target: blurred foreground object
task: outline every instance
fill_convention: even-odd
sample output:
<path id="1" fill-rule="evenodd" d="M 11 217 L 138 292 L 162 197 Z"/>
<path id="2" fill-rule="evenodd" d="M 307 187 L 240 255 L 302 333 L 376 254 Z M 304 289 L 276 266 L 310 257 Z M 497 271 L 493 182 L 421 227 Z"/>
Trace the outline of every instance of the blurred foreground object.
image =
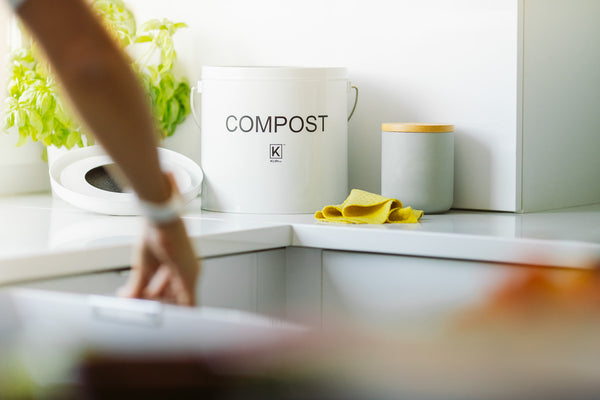
<path id="1" fill-rule="evenodd" d="M 262 317 L 230 310 L 188 309 L 155 303 L 70 295 L 51 295 L 22 292 L 15 303 L 21 315 L 25 315 L 31 342 L 27 366 L 32 367 L 31 360 L 51 360 L 34 365 L 33 382 L 43 368 L 63 366 L 63 377 L 44 387 L 44 398 L 124 399 L 131 398 L 301 399 L 306 400 L 339 399 L 349 400 L 396 399 L 426 400 L 600 399 L 600 316 L 598 312 L 600 280 L 595 270 L 586 271 L 521 267 L 489 295 L 489 301 L 443 316 L 444 323 L 430 330 L 398 325 L 387 328 L 350 324 L 329 329 L 305 329 Z M 60 359 L 67 354 L 73 355 L 72 365 L 66 369 Z M 38 300 L 53 309 L 35 307 Z"/>
<path id="2" fill-rule="evenodd" d="M 182 396 L 205 396 L 209 398 L 242 399 L 395 399 L 427 400 L 536 399 L 590 399 L 600 397 L 600 314 L 600 280 L 596 271 L 555 270 L 524 267 L 499 286 L 484 305 L 461 311 L 452 317 L 442 330 L 420 335 L 414 330 L 376 330 L 358 326 L 307 333 L 285 341 L 214 353 L 206 357 L 177 359 L 92 358 L 82 364 L 83 387 L 91 398 L 108 399 L 123 394 L 159 398 L 172 390 Z"/>

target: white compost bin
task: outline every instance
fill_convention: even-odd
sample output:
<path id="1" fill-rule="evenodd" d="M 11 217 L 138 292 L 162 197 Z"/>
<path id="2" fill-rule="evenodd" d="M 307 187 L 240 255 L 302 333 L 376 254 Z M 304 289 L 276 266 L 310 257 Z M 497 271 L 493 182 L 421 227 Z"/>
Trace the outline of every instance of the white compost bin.
<path id="1" fill-rule="evenodd" d="M 198 89 L 201 94 L 201 164 L 204 174 L 202 208 L 214 211 L 267 214 L 313 212 L 328 204 L 340 203 L 346 198 L 348 190 L 347 142 L 348 96 L 351 88 L 345 68 L 249 67 L 203 67 Z"/>

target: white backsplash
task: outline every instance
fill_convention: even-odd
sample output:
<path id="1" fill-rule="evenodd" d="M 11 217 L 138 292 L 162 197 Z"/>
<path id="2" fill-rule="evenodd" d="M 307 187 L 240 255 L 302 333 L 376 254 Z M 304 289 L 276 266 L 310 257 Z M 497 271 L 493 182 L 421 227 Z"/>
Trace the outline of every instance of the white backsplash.
<path id="1" fill-rule="evenodd" d="M 157 17 L 187 22 L 189 29 L 179 31 L 175 37 L 181 67 L 192 83 L 199 79 L 201 65 L 266 65 L 343 66 L 348 68 L 350 80 L 361 89 L 357 111 L 349 125 L 349 186 L 375 192 L 380 191 L 380 126 L 381 122 L 412 121 L 456 124 L 457 160 L 457 202 L 479 197 L 486 199 L 488 208 L 506 209 L 506 204 L 514 205 L 516 164 L 515 143 L 516 109 L 511 107 L 517 94 L 515 85 L 516 75 L 517 2 L 501 0 L 425 0 L 416 2 L 407 0 L 376 0 L 368 2 L 356 0 L 315 0 L 293 1 L 269 0 L 210 0 L 202 1 L 180 0 L 127 0 L 135 12 L 138 23 Z M 184 146 L 184 153 L 197 159 L 194 122 L 188 121 L 179 131 L 194 141 L 194 146 Z M 474 173 L 484 178 L 475 186 L 469 177 Z M 485 166 L 470 172 L 473 164 Z"/>

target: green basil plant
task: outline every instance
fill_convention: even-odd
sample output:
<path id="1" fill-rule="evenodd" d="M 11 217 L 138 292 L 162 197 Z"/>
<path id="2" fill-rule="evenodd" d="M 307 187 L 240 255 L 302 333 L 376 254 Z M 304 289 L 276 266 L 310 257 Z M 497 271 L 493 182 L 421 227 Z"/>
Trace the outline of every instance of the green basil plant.
<path id="1" fill-rule="evenodd" d="M 137 45 L 144 51 L 132 61 L 132 66 L 139 77 L 152 106 L 152 110 L 163 139 L 173 134 L 177 126 L 182 123 L 190 112 L 190 87 L 186 79 L 176 77 L 173 72 L 173 66 L 176 59 L 173 37 L 176 31 L 187 26 L 183 23 L 174 23 L 165 19 L 155 19 L 147 21 L 138 28 L 134 16 L 121 0 L 93 0 L 91 4 L 111 34 L 123 49 L 127 50 Z M 10 63 L 4 121 L 5 130 L 15 127 L 20 135 L 16 146 L 21 146 L 30 139 L 35 142 L 39 141 L 48 146 L 71 148 L 75 146 L 84 147 L 83 139 L 84 135 L 88 144 L 93 144 L 93 138 L 82 130 L 81 125 L 76 121 L 59 95 L 56 81 L 50 68 L 38 55 L 35 43 L 31 42 L 29 46 L 16 49 L 10 53 Z"/>

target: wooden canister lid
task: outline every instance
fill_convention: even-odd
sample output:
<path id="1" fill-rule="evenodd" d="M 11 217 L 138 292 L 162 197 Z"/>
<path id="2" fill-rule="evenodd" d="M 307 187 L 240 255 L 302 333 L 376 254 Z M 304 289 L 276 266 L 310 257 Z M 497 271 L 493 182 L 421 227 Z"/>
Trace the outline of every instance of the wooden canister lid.
<path id="1" fill-rule="evenodd" d="M 421 123 L 382 123 L 382 131 L 389 132 L 411 132 L 430 133 L 453 132 L 454 130 L 454 125 L 439 124 Z"/>

